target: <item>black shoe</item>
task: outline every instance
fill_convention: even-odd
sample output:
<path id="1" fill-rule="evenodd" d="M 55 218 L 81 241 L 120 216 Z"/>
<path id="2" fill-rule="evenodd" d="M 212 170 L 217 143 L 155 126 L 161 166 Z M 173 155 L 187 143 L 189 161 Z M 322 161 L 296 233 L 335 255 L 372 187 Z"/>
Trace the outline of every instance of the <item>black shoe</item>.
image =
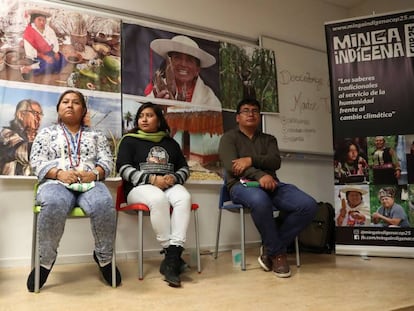
<path id="1" fill-rule="evenodd" d="M 179 269 L 175 263 L 167 261 L 165 269 L 164 280 L 165 281 L 167 282 L 169 286 L 174 287 L 179 287 L 181 286 L 181 282 Z"/>
<path id="2" fill-rule="evenodd" d="M 187 269 L 190 269 L 190 267 L 180 256 L 180 274 L 184 273 Z M 165 273 L 165 259 L 163 259 L 160 265 L 159 273 L 160 272 L 163 276 Z"/>
<path id="3" fill-rule="evenodd" d="M 99 261 L 94 251 L 93 253 L 93 257 L 99 268 L 103 277 L 107 283 L 108 285 L 112 286 L 112 262 L 108 264 L 103 267 L 100 266 Z M 120 272 L 116 266 L 116 286 L 119 286 L 121 282 L 121 276 Z"/>
<path id="4" fill-rule="evenodd" d="M 171 245 L 165 250 L 166 254 L 165 261 L 163 269 L 164 275 L 164 280 L 172 287 L 181 287 L 180 270 L 181 262 L 180 260 L 183 249 L 181 246 Z"/>
<path id="5" fill-rule="evenodd" d="M 182 257 L 179 258 L 180 264 L 180 273 L 184 273 L 187 269 L 190 269 L 190 267 L 182 258 Z"/>
<path id="6" fill-rule="evenodd" d="M 54 261 L 50 270 L 42 266 L 40 266 L 39 289 L 41 289 L 45 283 L 54 264 Z M 29 275 L 27 281 L 27 288 L 29 292 L 34 292 L 35 288 L 35 269 L 33 269 Z"/>

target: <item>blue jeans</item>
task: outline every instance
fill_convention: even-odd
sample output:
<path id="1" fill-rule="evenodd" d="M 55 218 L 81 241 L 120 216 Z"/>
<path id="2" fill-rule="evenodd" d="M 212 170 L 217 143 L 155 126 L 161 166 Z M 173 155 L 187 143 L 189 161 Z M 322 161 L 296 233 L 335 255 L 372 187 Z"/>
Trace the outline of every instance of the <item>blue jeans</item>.
<path id="1" fill-rule="evenodd" d="M 239 184 L 234 185 L 230 190 L 230 195 L 233 202 L 240 204 L 250 209 L 253 221 L 261 236 L 263 245 L 267 248 L 267 255 L 272 256 L 286 253 L 287 247 L 294 239 L 312 220 L 315 216 L 317 211 L 317 202 L 310 196 L 293 185 L 279 182 L 276 188 L 273 192 L 266 191 L 261 188 L 249 187 L 245 187 Z M 273 213 L 274 209 L 283 212 L 285 216 L 282 224 L 277 226 L 273 217 Z"/>
<path id="2" fill-rule="evenodd" d="M 51 265 L 56 259 L 58 246 L 63 233 L 68 213 L 76 206 L 80 206 L 90 218 L 91 227 L 95 242 L 95 249 L 96 255 L 100 262 L 104 263 L 112 261 L 113 244 L 115 236 L 116 224 L 116 212 L 111 194 L 103 182 L 96 182 L 95 187 L 86 192 L 75 192 L 58 183 L 50 183 L 42 185 L 37 194 L 36 202 L 41 205 L 41 211 L 39 215 L 37 228 L 38 232 L 40 249 L 40 264 L 47 266 Z"/>

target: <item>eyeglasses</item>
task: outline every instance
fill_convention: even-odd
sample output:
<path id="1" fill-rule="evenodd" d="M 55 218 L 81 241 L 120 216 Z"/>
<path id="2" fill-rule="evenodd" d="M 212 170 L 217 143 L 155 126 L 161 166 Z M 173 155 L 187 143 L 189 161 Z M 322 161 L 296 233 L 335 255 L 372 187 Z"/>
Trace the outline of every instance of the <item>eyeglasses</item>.
<path id="1" fill-rule="evenodd" d="M 25 110 L 25 112 L 29 112 L 33 114 L 34 116 L 38 118 L 43 116 L 43 113 L 42 112 L 38 112 L 33 110 Z"/>
<path id="2" fill-rule="evenodd" d="M 251 109 L 253 110 L 247 109 L 242 109 L 244 110 L 240 110 L 239 113 L 240 114 L 246 115 L 247 116 L 251 114 L 256 115 L 260 114 L 260 111 L 257 109 Z"/>

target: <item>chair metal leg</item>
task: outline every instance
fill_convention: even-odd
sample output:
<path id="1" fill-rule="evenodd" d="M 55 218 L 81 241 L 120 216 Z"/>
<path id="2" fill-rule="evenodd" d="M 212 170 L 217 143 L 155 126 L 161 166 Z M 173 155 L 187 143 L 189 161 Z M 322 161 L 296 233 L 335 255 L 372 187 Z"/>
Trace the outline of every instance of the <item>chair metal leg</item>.
<path id="1" fill-rule="evenodd" d="M 297 267 L 300 267 L 300 252 L 299 247 L 298 236 L 296 236 L 295 239 L 295 245 L 296 261 Z"/>
<path id="2" fill-rule="evenodd" d="M 198 211 L 196 210 L 193 211 L 194 217 L 194 221 L 196 245 L 197 259 L 197 269 L 198 273 L 201 273 L 201 267 L 200 248 L 199 238 L 198 219 Z"/>
<path id="3" fill-rule="evenodd" d="M 138 252 L 139 252 L 138 256 L 139 280 L 143 280 L 143 212 L 144 211 L 140 210 L 138 212 L 138 236 L 139 234 L 138 241 Z"/>
<path id="4" fill-rule="evenodd" d="M 35 255 L 36 245 L 37 227 L 37 213 L 34 213 L 33 215 L 33 219 L 32 236 L 32 241 L 31 260 L 31 271 L 35 266 Z"/>
<path id="5" fill-rule="evenodd" d="M 216 241 L 214 257 L 216 260 L 218 257 L 219 242 L 220 234 L 220 230 L 221 224 L 222 210 L 223 209 L 219 208 L 219 212 L 218 219 L 217 228 Z"/>
<path id="6" fill-rule="evenodd" d="M 116 218 L 114 236 L 113 245 L 112 264 L 112 287 L 114 288 L 118 287 L 116 285 L 116 236 L 117 228 L 118 214 L 116 211 Z"/>
<path id="7" fill-rule="evenodd" d="M 39 243 L 39 239 L 37 227 L 37 223 L 38 213 L 35 213 L 34 217 L 35 217 L 34 223 L 34 227 L 35 243 L 34 262 L 35 275 L 34 286 L 34 291 L 35 293 L 39 293 L 40 289 L 40 260 Z"/>
<path id="8" fill-rule="evenodd" d="M 240 212 L 241 238 L 241 268 L 244 272 L 246 269 L 245 250 L 245 226 L 244 209 L 242 208 L 241 207 Z"/>

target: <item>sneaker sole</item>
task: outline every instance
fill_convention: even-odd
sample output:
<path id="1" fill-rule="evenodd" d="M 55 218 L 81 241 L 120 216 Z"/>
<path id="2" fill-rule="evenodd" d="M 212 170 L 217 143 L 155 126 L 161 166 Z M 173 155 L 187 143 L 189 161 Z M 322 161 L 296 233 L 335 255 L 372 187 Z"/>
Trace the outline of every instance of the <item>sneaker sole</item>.
<path id="1" fill-rule="evenodd" d="M 191 267 L 189 265 L 185 263 L 186 264 L 182 264 L 180 267 L 180 274 L 182 274 L 188 270 L 191 270 Z M 160 267 L 159 271 L 161 275 L 165 275 L 165 273 L 164 269 L 161 269 Z"/>
<path id="2" fill-rule="evenodd" d="M 170 280 L 164 279 L 165 283 L 166 281 L 170 287 L 181 287 L 181 282 L 175 282 Z"/>
<path id="3" fill-rule="evenodd" d="M 272 270 L 268 268 L 261 259 L 261 256 L 258 257 L 258 262 L 263 269 L 263 270 L 267 272 L 271 271 Z"/>
<path id="4" fill-rule="evenodd" d="M 291 271 L 290 271 L 286 273 L 278 273 L 274 271 L 273 271 L 276 276 L 280 278 L 287 278 L 291 276 Z"/>

